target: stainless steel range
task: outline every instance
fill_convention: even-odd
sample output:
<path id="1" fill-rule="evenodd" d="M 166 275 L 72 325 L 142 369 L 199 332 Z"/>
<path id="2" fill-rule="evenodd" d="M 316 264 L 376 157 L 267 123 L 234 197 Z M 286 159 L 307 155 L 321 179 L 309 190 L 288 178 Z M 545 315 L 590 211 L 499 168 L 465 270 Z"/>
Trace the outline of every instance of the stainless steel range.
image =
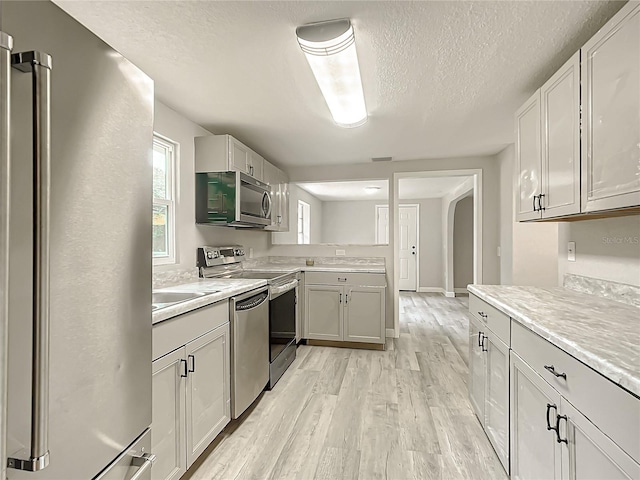
<path id="1" fill-rule="evenodd" d="M 244 247 L 240 246 L 228 247 L 202 247 L 198 249 L 198 265 L 201 278 L 230 278 L 263 279 L 267 281 L 269 296 L 269 389 L 274 386 L 295 358 L 296 350 L 295 333 L 299 273 L 264 272 L 257 272 L 244 269 L 241 262 L 245 259 Z M 236 344 L 233 338 L 231 344 Z"/>

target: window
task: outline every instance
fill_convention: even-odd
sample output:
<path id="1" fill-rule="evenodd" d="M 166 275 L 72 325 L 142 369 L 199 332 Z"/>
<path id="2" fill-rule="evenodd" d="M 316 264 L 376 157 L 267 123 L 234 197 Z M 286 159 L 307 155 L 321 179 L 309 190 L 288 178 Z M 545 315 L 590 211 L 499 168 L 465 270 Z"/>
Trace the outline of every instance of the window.
<path id="1" fill-rule="evenodd" d="M 154 133 L 153 146 L 153 261 L 154 265 L 168 264 L 175 263 L 175 177 L 177 144 Z"/>
<path id="2" fill-rule="evenodd" d="M 310 206 L 308 203 L 299 200 L 298 203 L 298 244 L 310 244 Z"/>

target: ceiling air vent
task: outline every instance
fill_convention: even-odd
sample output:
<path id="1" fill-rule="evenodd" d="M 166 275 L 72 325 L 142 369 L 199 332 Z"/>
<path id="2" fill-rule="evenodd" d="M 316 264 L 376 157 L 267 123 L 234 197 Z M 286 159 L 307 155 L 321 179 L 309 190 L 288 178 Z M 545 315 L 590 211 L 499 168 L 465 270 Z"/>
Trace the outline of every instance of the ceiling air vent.
<path id="1" fill-rule="evenodd" d="M 392 159 L 392 157 L 373 157 L 371 160 L 374 162 L 382 162 L 391 161 Z"/>

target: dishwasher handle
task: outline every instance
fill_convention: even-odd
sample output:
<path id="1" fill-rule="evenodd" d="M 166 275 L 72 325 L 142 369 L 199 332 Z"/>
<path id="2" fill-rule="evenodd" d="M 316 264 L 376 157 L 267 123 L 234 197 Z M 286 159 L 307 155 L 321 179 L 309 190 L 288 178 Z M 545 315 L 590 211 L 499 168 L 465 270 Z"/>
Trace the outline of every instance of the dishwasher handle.
<path id="1" fill-rule="evenodd" d="M 268 291 L 264 291 L 262 292 L 250 297 L 237 302 L 236 301 L 235 308 L 236 311 L 243 311 L 250 310 L 256 308 L 262 304 L 267 301 L 269 296 Z"/>

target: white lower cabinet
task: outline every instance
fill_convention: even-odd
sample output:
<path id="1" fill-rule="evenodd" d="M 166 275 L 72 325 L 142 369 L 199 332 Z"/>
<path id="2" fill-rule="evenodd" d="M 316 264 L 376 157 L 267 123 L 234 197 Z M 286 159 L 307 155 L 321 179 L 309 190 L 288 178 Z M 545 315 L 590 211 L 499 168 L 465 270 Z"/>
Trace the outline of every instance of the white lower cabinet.
<path id="1" fill-rule="evenodd" d="M 230 420 L 230 376 L 229 325 L 227 324 L 208 333 L 186 345 L 188 375 L 186 379 L 186 395 L 187 461 L 189 466 L 200 455 Z"/>
<path id="2" fill-rule="evenodd" d="M 510 362 L 511 386 L 511 422 L 511 478 L 524 480 L 559 479 L 567 480 L 626 479 L 640 479 L 640 465 L 611 438 L 621 438 L 618 430 L 610 430 L 612 424 L 595 424 L 574 405 L 588 405 L 580 394 L 568 392 L 568 399 L 541 376 L 542 372 L 533 367 L 517 353 L 518 343 L 513 343 Z M 610 410 L 614 413 L 617 409 L 631 421 L 625 428 L 636 431 L 639 427 L 624 410 L 624 404 L 611 401 Z M 610 393 L 595 381 L 590 395 L 610 397 Z M 580 385 L 579 372 L 566 373 L 567 382 L 575 387 Z"/>
<path id="3" fill-rule="evenodd" d="M 230 367 L 229 324 L 226 323 L 202 335 L 183 346 L 153 361 L 152 366 L 153 409 L 152 418 L 152 450 L 156 455 L 157 459 L 152 469 L 152 480 L 168 480 L 179 479 L 195 460 L 230 421 Z"/>
<path id="4" fill-rule="evenodd" d="M 185 454 L 186 436 L 185 430 L 186 406 L 185 374 L 186 362 L 183 347 L 167 355 L 156 360 L 152 364 L 152 450 L 156 456 L 156 460 L 151 471 L 152 480 L 170 480 L 179 479 L 186 471 L 187 458 Z"/>
<path id="5" fill-rule="evenodd" d="M 511 478 L 519 480 L 558 480 L 562 477 L 561 468 L 561 450 L 554 430 L 560 401 L 560 395 L 515 353 L 511 352 L 510 368 L 511 376 L 511 446 L 510 458 L 511 462 Z"/>
<path id="6" fill-rule="evenodd" d="M 485 358 L 481 343 L 484 333 L 480 322 L 471 317 L 470 321 L 469 356 L 469 386 L 470 402 L 475 413 L 484 427 L 484 409 L 485 387 Z"/>
<path id="7" fill-rule="evenodd" d="M 384 276 L 380 274 L 380 278 L 373 277 L 374 286 L 358 285 L 358 274 L 351 274 L 343 277 L 338 275 L 334 281 L 344 281 L 347 285 L 313 284 L 308 281 L 331 279 L 332 274 L 306 274 L 310 278 L 305 278 L 304 297 L 304 332 L 305 338 L 313 340 L 321 340 L 384 344 L 386 339 L 385 318 L 385 301 L 386 287 L 379 285 L 384 283 Z M 354 284 L 347 284 L 352 280 Z"/>
<path id="8" fill-rule="evenodd" d="M 343 294 L 341 286 L 312 285 L 305 285 L 305 303 L 307 327 L 307 339 L 342 341 L 343 310 L 342 305 Z"/>
<path id="9" fill-rule="evenodd" d="M 494 334 L 489 329 L 484 336 L 482 342 L 486 359 L 485 388 L 485 411 L 484 428 L 505 470 L 509 472 L 509 347 L 505 344 Z"/>
<path id="10" fill-rule="evenodd" d="M 616 444 L 570 403 L 562 396 L 558 425 L 560 432 L 558 437 L 562 446 L 562 479 L 572 480 L 603 479 L 609 480 L 628 479 L 640 480 L 640 466 Z M 640 428 L 638 425 L 630 425 L 629 428 Z"/>
<path id="11" fill-rule="evenodd" d="M 472 407 L 484 429 L 505 470 L 509 472 L 509 347 L 496 336 L 488 327 L 472 317 L 470 321 L 469 356 L 469 390 Z"/>

